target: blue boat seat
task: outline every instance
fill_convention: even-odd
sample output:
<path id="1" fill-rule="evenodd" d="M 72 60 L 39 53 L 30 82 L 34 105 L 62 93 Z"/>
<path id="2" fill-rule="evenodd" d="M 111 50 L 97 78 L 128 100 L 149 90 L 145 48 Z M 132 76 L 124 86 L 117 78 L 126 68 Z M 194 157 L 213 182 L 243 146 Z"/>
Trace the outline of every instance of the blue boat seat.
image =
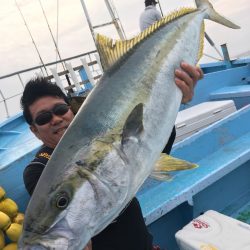
<path id="1" fill-rule="evenodd" d="M 17 140 L 15 139 L 19 137 L 17 136 L 21 134 L 21 132 L 15 131 L 0 131 L 0 137 L 1 139 L 0 144 L 0 148 L 7 147 L 5 146 L 13 143 L 13 140 Z"/>
<path id="2" fill-rule="evenodd" d="M 231 99 L 235 101 L 236 106 L 238 109 L 249 104 L 250 100 L 250 85 L 238 85 L 236 86 L 230 86 L 221 88 L 211 93 L 209 97 L 210 97 L 210 100 L 222 100 Z"/>
<path id="3" fill-rule="evenodd" d="M 172 151 L 173 156 L 193 162 L 197 163 L 199 167 L 195 169 L 175 172 L 171 174 L 173 178 L 170 182 L 161 182 L 149 178 L 138 192 L 137 196 L 143 209 L 143 213 L 146 223 L 149 224 L 156 221 L 163 215 L 169 212 L 181 204 L 187 202 L 191 205 L 196 202 L 195 197 L 201 192 L 214 183 L 218 182 L 219 180 L 239 167 L 250 161 L 250 131 L 248 126 L 250 118 L 250 105 L 227 117 L 183 141 L 175 145 Z M 208 203 L 219 211 L 223 207 L 231 205 L 231 198 L 226 199 L 228 204 L 221 205 L 219 197 L 212 197 Z M 195 216 L 202 205 L 196 206 L 193 212 Z M 250 190 L 249 180 L 244 188 Z M 229 183 L 231 187 L 234 179 L 230 179 Z M 245 174 L 240 175 L 242 182 Z M 227 195 L 234 193 L 231 190 Z M 241 122 L 242 128 L 238 129 Z M 248 164 L 245 168 L 248 169 Z"/>
<path id="4" fill-rule="evenodd" d="M 210 99 L 231 98 L 229 97 L 241 97 L 250 96 L 250 85 L 239 85 L 237 86 L 230 86 L 221 88 L 215 91 L 210 94 Z"/>

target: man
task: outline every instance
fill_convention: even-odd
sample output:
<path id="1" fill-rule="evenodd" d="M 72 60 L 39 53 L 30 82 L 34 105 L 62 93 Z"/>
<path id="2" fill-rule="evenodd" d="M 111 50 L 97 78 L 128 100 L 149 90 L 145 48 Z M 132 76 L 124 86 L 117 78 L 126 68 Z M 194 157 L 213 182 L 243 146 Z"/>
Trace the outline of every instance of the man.
<path id="1" fill-rule="evenodd" d="M 53 151 L 74 117 L 74 115 L 70 108 L 69 103 L 67 98 L 58 86 L 49 82 L 44 78 L 37 78 L 29 81 L 25 87 L 21 101 L 24 117 L 29 125 L 32 132 L 44 143 L 43 147 L 39 150 L 34 159 L 26 168 L 23 175 L 26 188 L 31 196 L 39 179 Z M 148 250 L 157 249 L 152 246 L 152 237 L 147 230 L 138 200 L 134 197 L 124 211 L 118 216 L 116 220 L 100 233 L 92 238 L 92 246 L 85 247 L 85 250 L 139 250 Z M 176 70 L 175 74 L 176 78 L 176 83 L 183 93 L 183 103 L 187 102 L 192 99 L 194 86 L 199 79 L 203 77 L 203 73 L 200 69 L 182 62 L 181 69 Z M 165 149 L 165 152 L 169 153 L 174 139 L 174 134 L 172 134 L 172 139 Z"/>
<path id="2" fill-rule="evenodd" d="M 162 17 L 160 13 L 156 8 L 156 4 L 159 3 L 154 0 L 145 0 L 145 9 L 140 16 L 139 23 L 141 32 L 147 28 L 155 22 L 161 19 Z"/>

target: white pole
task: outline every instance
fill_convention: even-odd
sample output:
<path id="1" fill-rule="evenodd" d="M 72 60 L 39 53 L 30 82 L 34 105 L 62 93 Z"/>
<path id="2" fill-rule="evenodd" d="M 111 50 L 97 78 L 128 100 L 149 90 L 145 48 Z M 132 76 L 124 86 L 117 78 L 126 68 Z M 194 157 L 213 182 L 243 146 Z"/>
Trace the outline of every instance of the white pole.
<path id="1" fill-rule="evenodd" d="M 80 0 L 81 3 L 85 14 L 85 16 L 87 20 L 90 31 L 92 35 L 92 37 L 94 41 L 95 45 L 96 44 L 95 35 L 94 29 L 91 21 L 90 18 L 88 11 L 86 7 L 86 5 L 84 1 L 85 0 Z"/>
<path id="2" fill-rule="evenodd" d="M 113 7 L 110 3 L 110 0 L 104 0 L 107 8 L 108 8 L 108 10 L 112 19 L 112 21 L 114 25 L 121 40 L 125 40 L 126 38 L 123 28 L 122 30 L 117 20 L 119 19 L 115 16 Z"/>
<path id="3" fill-rule="evenodd" d="M 90 70 L 87 62 L 85 58 L 80 58 L 81 61 L 87 75 L 89 81 L 94 87 L 95 83 L 94 79 Z"/>
<path id="4" fill-rule="evenodd" d="M 57 72 L 56 68 L 50 68 L 50 70 L 56 82 L 56 83 L 61 89 L 65 94 L 67 94 L 64 88 L 61 80 Z"/>
<path id="5" fill-rule="evenodd" d="M 78 79 L 74 70 L 71 64 L 72 63 L 65 63 L 66 67 L 70 74 L 76 88 L 78 92 L 82 91 L 82 89 L 79 83 Z"/>
<path id="6" fill-rule="evenodd" d="M 103 72 L 102 64 L 101 63 L 99 54 L 95 53 L 94 55 L 98 64 L 101 71 L 103 74 Z"/>

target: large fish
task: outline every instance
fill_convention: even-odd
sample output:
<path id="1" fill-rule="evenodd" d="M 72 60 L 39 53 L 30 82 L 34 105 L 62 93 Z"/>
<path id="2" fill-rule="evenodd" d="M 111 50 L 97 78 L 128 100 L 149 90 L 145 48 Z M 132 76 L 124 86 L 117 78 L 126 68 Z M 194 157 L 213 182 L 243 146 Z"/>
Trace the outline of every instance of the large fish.
<path id="1" fill-rule="evenodd" d="M 182 9 L 159 21 L 133 39 L 126 41 L 113 41 L 102 36 L 97 36 L 98 47 L 105 72 L 101 80 L 88 97 L 65 134 L 56 148 L 38 183 L 27 209 L 25 219 L 22 236 L 19 242 L 19 249 L 65 249 L 78 250 L 82 249 L 92 237 L 100 232 L 115 219 L 135 195 L 139 188 L 150 174 L 172 131 L 181 100 L 181 92 L 176 86 L 174 79 L 174 71 L 183 60 L 195 66 L 202 53 L 204 30 L 203 20 L 207 18 L 231 28 L 240 28 L 215 12 L 208 0 L 196 0 L 197 9 Z"/>

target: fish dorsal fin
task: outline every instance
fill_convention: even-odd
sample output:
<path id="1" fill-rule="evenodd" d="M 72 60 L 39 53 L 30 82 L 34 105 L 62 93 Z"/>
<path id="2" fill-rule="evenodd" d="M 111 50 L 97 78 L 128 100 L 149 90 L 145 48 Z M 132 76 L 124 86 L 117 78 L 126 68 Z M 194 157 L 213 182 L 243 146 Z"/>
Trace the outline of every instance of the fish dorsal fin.
<path id="1" fill-rule="evenodd" d="M 205 27 L 204 20 L 201 25 L 200 40 L 198 55 L 197 62 L 200 60 L 203 54 L 204 46 L 205 29 Z"/>
<path id="2" fill-rule="evenodd" d="M 106 71 L 110 68 L 122 57 L 136 45 L 147 38 L 161 27 L 165 26 L 168 23 L 182 16 L 195 11 L 195 8 L 182 8 L 172 12 L 168 15 L 164 17 L 150 26 L 146 29 L 133 38 L 128 40 L 115 40 L 100 34 L 96 34 L 96 43 L 97 49 L 99 53 L 103 69 Z"/>

